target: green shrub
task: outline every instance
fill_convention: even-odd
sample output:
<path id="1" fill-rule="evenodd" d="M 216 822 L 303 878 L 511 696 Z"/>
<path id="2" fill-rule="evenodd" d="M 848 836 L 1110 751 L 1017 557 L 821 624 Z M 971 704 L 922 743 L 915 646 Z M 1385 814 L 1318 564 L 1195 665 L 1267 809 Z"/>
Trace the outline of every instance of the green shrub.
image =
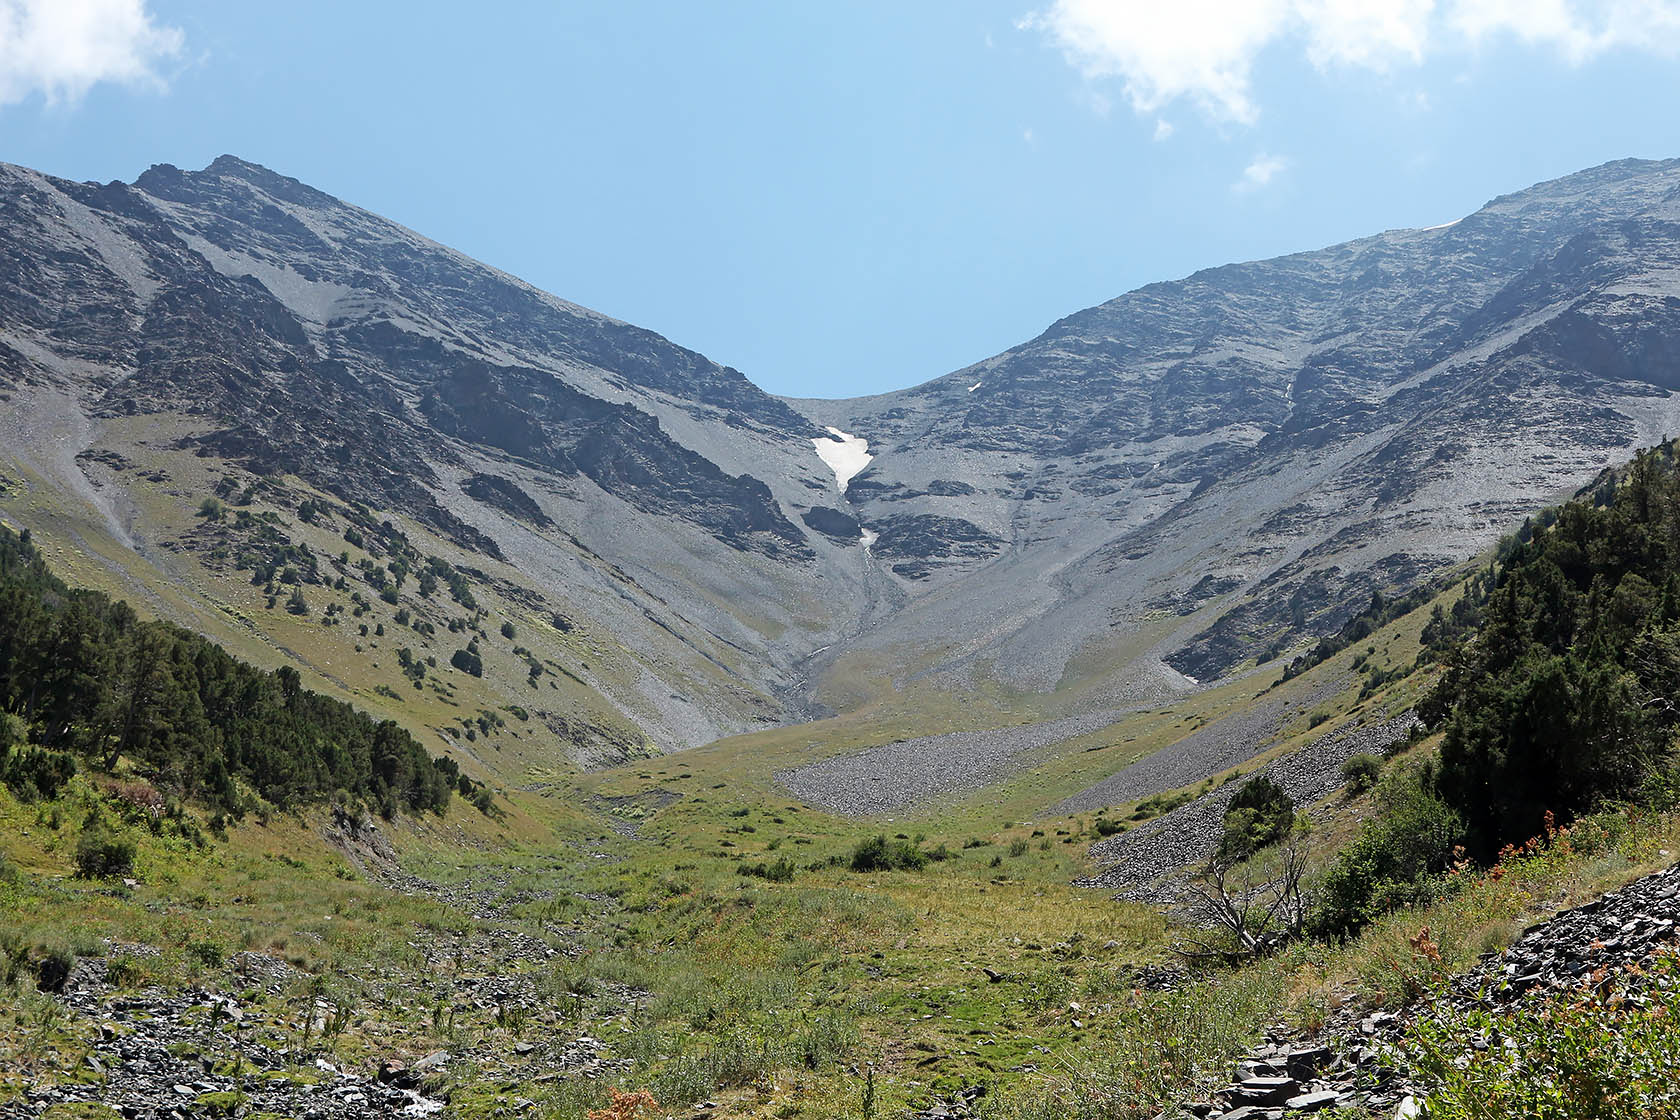
<path id="1" fill-rule="evenodd" d="M 1010 843 L 1009 855 L 1013 858 L 1017 858 L 1026 854 L 1029 847 L 1029 842 L 1025 839 L 1017 838 Z"/>
<path id="2" fill-rule="evenodd" d="M 1295 810 L 1293 802 L 1283 787 L 1267 775 L 1260 775 L 1250 779 L 1242 785 L 1228 806 L 1223 821 L 1223 830 L 1218 849 L 1219 858 L 1228 860 L 1244 858 L 1279 841 L 1287 835 L 1294 822 Z"/>
<path id="3" fill-rule="evenodd" d="M 454 651 L 451 657 L 451 665 L 456 669 L 470 674 L 476 677 L 482 676 L 483 669 L 481 657 L 475 653 L 465 649 Z"/>
<path id="4" fill-rule="evenodd" d="M 133 842 L 113 832 L 103 825 L 96 823 L 83 829 L 78 839 L 74 857 L 78 875 L 85 878 L 104 878 L 126 875 L 132 870 L 136 847 Z"/>
<path id="5" fill-rule="evenodd" d="M 146 972 L 141 958 L 127 953 L 116 953 L 106 959 L 106 981 L 114 987 L 131 989 L 139 987 Z"/>
<path id="6" fill-rule="evenodd" d="M 784 857 L 770 863 L 742 864 L 738 866 L 738 873 L 744 876 L 754 877 L 774 882 L 790 882 L 795 878 L 796 868 L 793 862 Z"/>
<path id="7" fill-rule="evenodd" d="M 851 855 L 849 866 L 854 872 L 870 872 L 884 870 L 904 870 L 919 871 L 925 867 L 928 857 L 917 846 L 906 840 L 889 840 L 882 834 L 860 842 Z"/>
<path id="8" fill-rule="evenodd" d="M 22 801 L 56 798 L 62 788 L 77 771 L 75 759 L 70 754 L 33 747 L 10 746 L 0 741 L 0 780 Z M 6 717 L 0 714 L 0 740 L 8 735 Z"/>
<path id="9" fill-rule="evenodd" d="M 1098 817 L 1094 823 L 1094 829 L 1099 837 L 1106 837 L 1114 835 L 1126 830 L 1126 825 L 1122 822 L 1109 819 L 1105 817 Z"/>
<path id="10" fill-rule="evenodd" d="M 1374 787 L 1381 775 L 1383 762 L 1373 754 L 1364 753 L 1351 756 L 1341 766 L 1341 775 L 1350 792 L 1357 794 L 1365 792 Z"/>
<path id="11" fill-rule="evenodd" d="M 64 946 L 55 945 L 43 948 L 34 961 L 36 985 L 39 990 L 47 992 L 56 992 L 61 991 L 75 963 L 76 955 Z"/>
<path id="12" fill-rule="evenodd" d="M 207 967 L 220 967 L 225 961 L 225 952 L 221 945 L 207 940 L 193 940 L 186 945 L 186 953 Z"/>
<path id="13" fill-rule="evenodd" d="M 1434 793 L 1432 767 L 1426 765 L 1387 774 L 1377 788 L 1379 814 L 1364 823 L 1353 841 L 1343 849 L 1318 884 L 1308 929 L 1319 937 L 1345 937 L 1355 933 L 1377 917 L 1400 906 L 1424 904 L 1441 895 L 1448 887 L 1441 875 L 1452 862 L 1464 832 L 1457 813 Z"/>

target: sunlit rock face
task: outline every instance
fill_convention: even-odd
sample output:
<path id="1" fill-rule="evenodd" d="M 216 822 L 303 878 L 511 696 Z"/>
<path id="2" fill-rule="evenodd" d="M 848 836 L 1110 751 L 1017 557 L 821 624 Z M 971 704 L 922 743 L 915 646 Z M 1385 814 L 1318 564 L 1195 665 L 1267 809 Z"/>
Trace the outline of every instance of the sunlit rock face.
<path id="1" fill-rule="evenodd" d="M 1013 350 L 902 392 L 854 400 L 778 400 L 735 372 L 650 332 L 563 301 L 278 173 L 226 156 L 199 172 L 156 166 L 132 184 L 78 184 L 0 167 L 0 409 L 8 431 L 74 433 L 66 464 L 126 417 L 168 417 L 182 447 L 409 518 L 566 614 L 610 633 L 645 665 L 612 699 L 662 746 L 675 747 L 808 714 L 824 681 L 866 662 L 935 688 L 1065 689 L 1083 705 L 1165 697 L 1332 630 L 1376 592 L 1399 592 L 1478 552 L 1528 512 L 1680 426 L 1680 164 L 1622 161 L 1507 196 L 1443 228 L 1393 231 L 1310 253 L 1204 271 L 1075 313 Z M 42 456 L 41 476 L 73 493 L 86 484 Z M 144 548 L 147 525 L 133 520 L 121 532 Z"/>

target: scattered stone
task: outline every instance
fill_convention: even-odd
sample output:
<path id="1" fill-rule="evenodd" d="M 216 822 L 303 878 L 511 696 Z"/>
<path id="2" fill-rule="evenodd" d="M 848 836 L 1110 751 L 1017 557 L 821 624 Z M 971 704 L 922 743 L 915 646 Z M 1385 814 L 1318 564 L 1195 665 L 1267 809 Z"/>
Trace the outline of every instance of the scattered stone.
<path id="1" fill-rule="evenodd" d="M 1281 1026 L 1268 1030 L 1265 1042 L 1237 1063 L 1234 1083 L 1213 1094 L 1211 1102 L 1185 1106 L 1184 1111 L 1211 1120 L 1255 1120 L 1357 1105 L 1371 1111 L 1393 1109 L 1396 1120 L 1421 1120 L 1424 1103 L 1400 1062 L 1396 1045 L 1412 1022 L 1434 1005 L 1421 1004 L 1401 1009 L 1335 1017 L 1311 1039 L 1294 1038 Z M 1498 1007 L 1531 994 L 1568 991 L 1598 975 L 1614 975 L 1629 983 L 1629 966 L 1649 964 L 1657 952 L 1674 947 L 1680 919 L 1680 867 L 1676 865 L 1593 901 L 1531 925 L 1504 954 L 1488 954 L 1470 971 L 1453 979 L 1439 999 L 1458 1009 Z"/>

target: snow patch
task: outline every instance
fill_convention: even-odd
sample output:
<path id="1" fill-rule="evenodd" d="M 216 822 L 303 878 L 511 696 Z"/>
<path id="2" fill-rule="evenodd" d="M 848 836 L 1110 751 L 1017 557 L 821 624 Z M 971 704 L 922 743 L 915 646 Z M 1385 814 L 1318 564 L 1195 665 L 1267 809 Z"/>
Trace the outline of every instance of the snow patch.
<path id="1" fill-rule="evenodd" d="M 1421 232 L 1428 232 L 1446 229 L 1458 224 L 1464 219 L 1460 218 L 1442 224 L 1421 228 Z"/>
<path id="2" fill-rule="evenodd" d="M 833 439 L 814 438 L 812 442 L 820 458 L 834 473 L 838 489 L 843 493 L 851 479 L 867 467 L 874 457 L 868 453 L 868 441 L 834 427 L 830 426 L 826 430 L 833 435 Z"/>
<path id="3" fill-rule="evenodd" d="M 975 391 L 981 387 L 982 382 L 978 382 L 968 387 L 967 391 L 971 393 Z"/>
<path id="4" fill-rule="evenodd" d="M 868 528 L 861 529 L 861 542 L 862 546 L 865 550 L 869 550 L 878 539 L 878 533 Z"/>

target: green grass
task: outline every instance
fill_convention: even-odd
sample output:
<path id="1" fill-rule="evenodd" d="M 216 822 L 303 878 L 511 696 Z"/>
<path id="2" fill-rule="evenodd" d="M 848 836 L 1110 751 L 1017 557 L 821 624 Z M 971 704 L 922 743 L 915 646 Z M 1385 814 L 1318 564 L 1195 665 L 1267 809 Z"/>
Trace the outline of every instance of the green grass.
<path id="1" fill-rule="evenodd" d="M 512 1059 L 459 1075 L 449 1089 L 455 1115 L 488 1118 L 532 1100 L 543 1116 L 580 1118 L 603 1105 L 606 1082 L 650 1091 L 668 1111 L 711 1098 L 725 1115 L 822 1118 L 896 1115 L 936 1095 L 985 1084 L 984 1109 L 999 1120 L 1146 1117 L 1183 1098 L 1279 1018 L 1311 1028 L 1329 1001 L 1389 1006 L 1504 943 L 1534 916 L 1625 882 L 1680 844 L 1674 818 L 1602 819 L 1603 840 L 1548 847 L 1492 876 L 1469 875 L 1435 905 L 1383 919 L 1347 945 L 1300 945 L 1249 969 L 1211 973 L 1175 994 L 1135 990 L 1137 966 L 1172 961 L 1173 930 L 1162 913 L 1075 888 L 1092 841 L 1347 724 L 1402 712 L 1428 683 L 1430 670 L 1387 680 L 1361 700 L 1365 681 L 1412 665 L 1427 608 L 1394 622 L 1286 685 L 1258 675 L 1128 716 L 1109 728 L 1026 755 L 1024 770 L 982 793 L 956 795 L 890 819 L 849 820 L 799 804 L 774 782 L 777 769 L 910 737 L 1049 719 L 1073 710 L 1113 665 L 1185 620 L 1152 616 L 1110 647 L 1084 650 L 1055 694 L 1030 697 L 990 684 L 967 696 L 896 684 L 930 652 L 851 653 L 822 683 L 824 699 L 844 715 L 580 774 L 533 713 L 548 708 L 618 720 L 572 670 L 623 683 L 635 676 L 635 661 L 598 634 L 558 631 L 545 614 L 486 589 L 485 678 L 436 674 L 448 687 L 414 689 L 395 664 L 399 645 L 446 660 L 465 641 L 434 607 L 435 642 L 395 629 L 395 608 L 367 593 L 387 637 L 358 642 L 355 624 L 319 625 L 328 596 L 312 587 L 309 616 L 266 609 L 255 588 L 165 549 L 151 568 L 114 541 L 103 519 L 19 469 L 28 489 L 6 515 L 35 529 L 66 578 L 134 598 L 143 612 L 175 616 L 260 664 L 301 663 L 317 686 L 399 719 L 501 789 L 494 818 L 457 801 L 444 818 L 402 819 L 386 827 L 406 870 L 453 888 L 498 884 L 495 911 L 394 892 L 370 881 L 324 840 L 321 812 L 247 821 L 204 843 L 127 818 L 118 827 L 135 844 L 134 887 L 73 876 L 79 824 L 103 788 L 83 775 L 53 804 L 23 804 L 0 789 L 0 943 L 16 965 L 0 1004 L 0 1098 L 28 1080 L 82 1077 L 91 1036 L 33 987 L 34 968 L 51 955 L 113 951 L 107 965 L 120 988 L 226 986 L 250 997 L 250 1036 L 298 1050 L 315 1000 L 331 1005 L 333 1030 L 307 1039 L 367 1075 L 381 1058 L 482 1045 L 506 1056 L 517 1039 L 552 1041 L 588 1030 L 627 1065 L 602 1081 L 538 1080 L 542 1063 Z M 1283 728 L 1257 759 L 1197 785 L 1098 813 L 1052 818 L 1047 807 L 1263 696 L 1294 696 L 1338 677 L 1346 687 Z M 186 531 L 221 466 L 148 446 L 116 420 L 111 434 L 144 469 L 167 469 L 170 482 L 133 486 L 143 519 L 162 540 Z M 480 1008 L 451 994 L 456 976 L 483 978 L 519 972 L 540 996 L 534 1007 Z M 517 931 L 567 950 L 553 960 L 485 963 L 468 953 L 494 929 Z M 1328 798 L 1313 835 L 1321 860 L 1346 841 L 1370 806 L 1369 794 Z M 223 963 L 246 949 L 287 961 L 300 972 L 276 995 L 242 983 Z M 947 856 L 853 871 L 855 853 L 879 835 L 885 849 Z M 332 531 L 289 519 L 291 533 L 322 555 L 362 554 Z M 533 694 L 514 641 L 552 663 Z M 1427 924 L 1442 959 L 1420 958 L 1412 943 Z M 423 550 L 454 558 L 448 546 L 405 524 Z M 504 720 L 493 734 L 475 722 L 486 711 Z M 765 635 L 788 623 L 742 618 Z"/>

